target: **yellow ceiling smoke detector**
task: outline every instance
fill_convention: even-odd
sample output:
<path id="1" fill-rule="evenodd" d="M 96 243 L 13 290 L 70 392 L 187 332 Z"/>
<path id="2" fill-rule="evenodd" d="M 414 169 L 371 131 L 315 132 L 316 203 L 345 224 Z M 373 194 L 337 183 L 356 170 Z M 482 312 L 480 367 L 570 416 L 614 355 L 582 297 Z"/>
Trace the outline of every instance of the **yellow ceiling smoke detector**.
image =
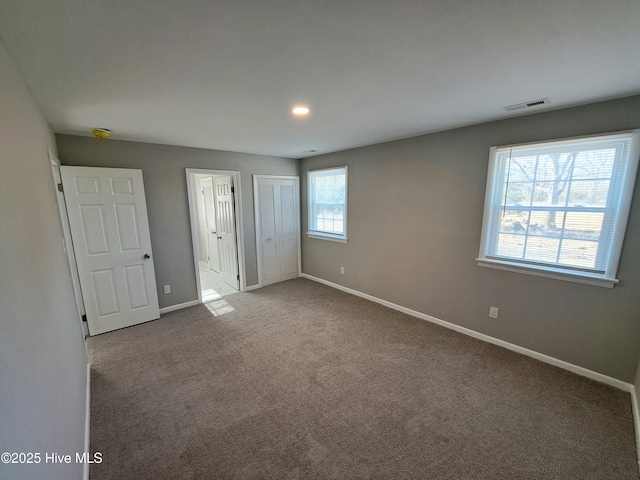
<path id="1" fill-rule="evenodd" d="M 110 137 L 111 133 L 109 129 L 101 128 L 96 128 L 92 130 L 92 134 L 97 138 L 102 139 L 107 139 Z"/>

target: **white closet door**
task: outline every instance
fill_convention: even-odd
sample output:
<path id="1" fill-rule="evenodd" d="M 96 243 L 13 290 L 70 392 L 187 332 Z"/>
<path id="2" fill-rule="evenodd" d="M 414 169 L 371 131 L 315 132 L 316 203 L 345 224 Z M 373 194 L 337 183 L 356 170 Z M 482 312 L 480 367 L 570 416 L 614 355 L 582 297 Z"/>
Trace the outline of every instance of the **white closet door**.
<path id="1" fill-rule="evenodd" d="M 298 179 L 279 180 L 279 208 L 280 220 L 278 244 L 280 252 L 280 273 L 281 281 L 297 278 L 299 270 L 298 265 L 299 253 L 298 255 L 299 231 L 299 220 Z"/>
<path id="2" fill-rule="evenodd" d="M 258 214 L 257 218 L 258 226 L 258 242 L 260 267 L 259 271 L 260 275 L 260 284 L 265 285 L 281 281 L 279 267 L 279 253 L 277 243 L 277 235 L 276 226 L 278 221 L 277 217 L 276 192 L 277 187 L 275 180 L 260 179 L 257 185 L 258 193 L 257 197 L 259 206 L 257 210 Z"/>
<path id="3" fill-rule="evenodd" d="M 257 239 L 260 285 L 266 285 L 298 277 L 299 273 L 299 177 L 254 176 L 254 193 L 256 205 L 256 231 Z"/>
<path id="4" fill-rule="evenodd" d="M 142 174 L 142 170 L 61 166 L 61 175 L 82 292 L 90 336 L 160 318 L 155 276 Z"/>

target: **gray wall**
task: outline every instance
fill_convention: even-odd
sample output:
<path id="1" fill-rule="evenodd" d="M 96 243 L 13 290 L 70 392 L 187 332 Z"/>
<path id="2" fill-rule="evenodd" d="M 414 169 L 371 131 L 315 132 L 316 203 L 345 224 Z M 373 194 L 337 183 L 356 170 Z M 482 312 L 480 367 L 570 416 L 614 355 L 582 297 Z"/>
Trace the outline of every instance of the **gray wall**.
<path id="1" fill-rule="evenodd" d="M 56 135 L 59 157 L 63 165 L 88 166 L 141 169 L 143 173 L 160 308 L 196 300 L 197 295 L 188 207 L 185 168 L 196 168 L 240 171 L 243 209 L 244 246 L 247 286 L 258 284 L 252 180 L 252 174 L 273 174 L 298 175 L 299 167 L 297 160 L 220 151 L 113 140 L 104 141 L 88 137 Z M 172 294 L 164 294 L 161 287 L 170 283 Z"/>
<path id="2" fill-rule="evenodd" d="M 59 220 L 48 149 L 55 151 L 54 136 L 32 99 L 4 48 L 0 44 L 0 163 L 2 171 L 0 178 L 0 362 L 0 452 L 55 452 L 73 455 L 84 450 L 84 441 L 87 361 L 79 315 L 77 311 L 67 259 L 62 247 L 62 231 Z M 82 464 L 46 465 L 43 458 L 39 465 L 0 465 L 0 476 L 4 479 L 82 479 L 83 468 Z"/>
<path id="3" fill-rule="evenodd" d="M 640 96 L 488 123 L 306 159 L 301 163 L 302 199 L 306 199 L 306 172 L 311 169 L 349 165 L 349 206 L 348 243 L 344 244 L 302 237 L 303 272 L 610 376 L 633 384 L 640 354 L 640 194 L 635 193 L 618 275 L 621 283 L 613 289 L 609 289 L 478 267 L 475 261 L 479 248 L 489 152 L 490 146 L 607 132 L 640 127 Z M 488 318 L 489 305 L 501 308 L 498 321 Z M 302 201 L 302 227 L 307 229 L 307 203 Z M 345 274 L 340 276 L 340 266 L 345 266 Z"/>

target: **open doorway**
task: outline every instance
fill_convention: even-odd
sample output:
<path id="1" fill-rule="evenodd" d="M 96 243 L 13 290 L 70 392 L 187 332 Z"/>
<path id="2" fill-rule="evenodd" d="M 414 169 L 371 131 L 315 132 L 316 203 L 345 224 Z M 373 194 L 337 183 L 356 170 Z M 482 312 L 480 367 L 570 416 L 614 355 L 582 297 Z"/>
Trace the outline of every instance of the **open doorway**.
<path id="1" fill-rule="evenodd" d="M 216 301 L 222 297 L 245 290 L 243 245 L 242 236 L 240 180 L 239 172 L 229 171 L 194 169 L 186 169 L 194 260 L 199 303 L 208 303 Z"/>

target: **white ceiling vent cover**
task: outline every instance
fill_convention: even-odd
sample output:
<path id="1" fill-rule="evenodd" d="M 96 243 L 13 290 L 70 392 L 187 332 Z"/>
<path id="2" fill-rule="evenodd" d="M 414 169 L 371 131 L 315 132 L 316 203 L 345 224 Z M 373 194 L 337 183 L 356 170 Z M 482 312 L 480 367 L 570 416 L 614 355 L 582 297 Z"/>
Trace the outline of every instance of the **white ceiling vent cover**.
<path id="1" fill-rule="evenodd" d="M 508 112 L 537 106 L 550 103 L 548 98 L 544 98 L 527 102 L 508 106 L 504 107 L 504 110 Z"/>

